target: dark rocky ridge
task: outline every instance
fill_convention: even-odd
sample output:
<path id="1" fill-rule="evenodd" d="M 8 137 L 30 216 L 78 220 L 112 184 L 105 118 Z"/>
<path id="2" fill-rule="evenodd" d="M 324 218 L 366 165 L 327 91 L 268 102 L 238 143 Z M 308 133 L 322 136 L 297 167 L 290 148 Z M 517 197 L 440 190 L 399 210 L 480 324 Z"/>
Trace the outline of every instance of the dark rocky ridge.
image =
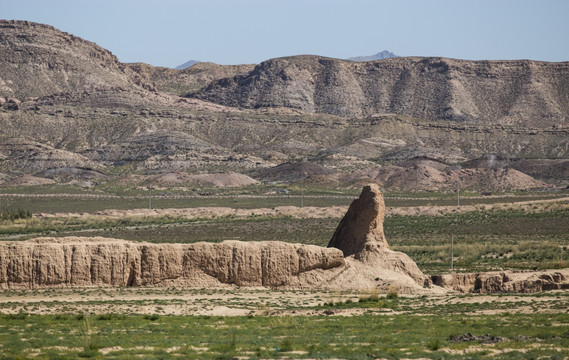
<path id="1" fill-rule="evenodd" d="M 252 108 L 281 106 L 294 108 L 313 113 L 323 113 L 351 117 L 364 117 L 379 113 L 389 113 L 431 120 L 471 121 L 495 123 L 546 126 L 569 122 L 569 62 L 551 63 L 525 60 L 513 61 L 472 61 L 441 58 L 395 58 L 378 61 L 361 63 L 313 56 L 298 56 L 268 60 L 256 66 L 250 73 L 215 81 L 193 96 L 229 106 Z"/>

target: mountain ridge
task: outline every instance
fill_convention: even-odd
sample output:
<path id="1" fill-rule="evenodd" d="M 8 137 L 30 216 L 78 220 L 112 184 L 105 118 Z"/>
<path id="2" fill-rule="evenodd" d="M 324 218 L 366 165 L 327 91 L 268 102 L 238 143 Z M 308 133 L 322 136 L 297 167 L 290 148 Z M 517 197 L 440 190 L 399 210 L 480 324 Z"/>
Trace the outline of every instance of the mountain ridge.
<path id="1" fill-rule="evenodd" d="M 9 97 L 14 97 L 21 100 L 31 97 L 39 97 L 59 93 L 102 88 L 127 88 L 131 89 L 140 88 L 152 89 L 152 85 L 144 82 L 139 76 L 119 61 L 117 57 L 107 50 L 94 43 L 58 30 L 52 26 L 25 21 L 11 20 L 0 22 L 0 96 Z"/>
<path id="2" fill-rule="evenodd" d="M 408 57 L 361 63 L 315 56 L 294 56 L 267 60 L 256 66 L 250 73 L 215 81 L 190 96 L 228 106 L 254 108 L 282 106 L 294 108 L 311 113 L 321 113 L 349 117 L 364 117 L 379 113 L 388 113 L 432 120 L 438 119 L 456 121 L 489 121 L 507 124 L 522 123 L 540 124 L 532 119 L 546 120 L 546 126 L 551 126 L 558 122 L 568 123 L 569 117 L 569 62 L 551 63 L 528 60 L 508 61 L 474 61 L 439 58 Z"/>
<path id="3" fill-rule="evenodd" d="M 468 177 L 471 188 L 502 189 L 501 183 L 520 189 L 544 185 L 501 168 L 511 167 L 556 184 L 569 184 L 569 125 L 566 120 L 568 63 L 549 63 L 530 61 L 475 62 L 440 58 L 397 58 L 366 62 L 358 62 L 313 56 L 300 56 L 271 59 L 256 65 L 223 65 L 200 63 L 183 70 L 156 67 L 141 63 L 120 63 L 112 53 L 90 42 L 59 31 L 52 27 L 26 22 L 0 22 L 0 72 L 0 178 L 6 185 L 22 174 L 43 177 L 53 173 L 59 179 L 84 177 L 85 169 L 93 169 L 106 175 L 89 181 L 110 181 L 126 174 L 150 175 L 174 173 L 209 174 L 232 171 L 262 180 L 265 169 L 273 168 L 276 175 L 270 181 L 347 186 L 371 179 L 399 188 L 409 188 L 397 179 L 421 179 L 424 190 L 443 189 L 457 177 Z M 499 168 L 470 172 L 453 170 L 463 164 L 484 164 L 478 159 L 490 154 L 501 159 Z M 289 167 L 300 172 L 282 177 L 278 165 L 295 164 L 305 160 L 307 165 Z M 440 180 L 433 184 L 433 174 Z"/>

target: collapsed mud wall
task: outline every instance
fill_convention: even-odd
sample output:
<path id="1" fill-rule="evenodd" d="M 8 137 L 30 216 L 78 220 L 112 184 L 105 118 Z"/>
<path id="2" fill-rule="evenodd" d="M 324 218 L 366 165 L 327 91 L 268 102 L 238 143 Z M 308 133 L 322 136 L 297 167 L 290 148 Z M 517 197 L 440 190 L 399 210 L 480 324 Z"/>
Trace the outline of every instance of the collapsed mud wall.
<path id="1" fill-rule="evenodd" d="M 26 287 L 111 286 L 170 286 L 174 285 L 198 287 L 227 285 L 348 290 L 361 290 L 373 288 L 386 289 L 393 286 L 405 293 L 425 292 L 424 286 L 430 286 L 430 280 L 406 254 L 389 250 L 383 232 L 383 222 L 385 211 L 383 196 L 376 185 L 365 186 L 359 198 L 355 200 L 334 235 L 327 248 L 315 246 L 280 242 L 253 242 L 225 241 L 221 243 L 163 244 L 139 243 L 116 239 L 67 237 L 63 238 L 41 238 L 27 241 L 0 243 L 0 288 Z"/>
<path id="2" fill-rule="evenodd" d="M 537 271 L 512 271 L 496 272 L 474 273 L 462 273 L 431 276 L 432 284 L 454 291 L 465 293 L 532 293 L 550 290 L 554 290 L 569 289 L 569 269 L 563 269 L 561 270 Z"/>
<path id="3" fill-rule="evenodd" d="M 136 243 L 117 239 L 68 237 L 64 238 L 43 238 L 22 242 L 4 243 L 0 245 L 0 288 L 59 286 L 146 286 L 175 285 L 202 286 L 228 284 L 243 286 L 258 286 L 275 287 L 287 285 L 293 286 L 301 284 L 303 274 L 316 270 L 327 270 L 343 266 L 345 262 L 341 251 L 309 245 L 292 244 L 280 242 L 251 242 L 227 241 L 220 243 L 164 244 Z"/>
<path id="4" fill-rule="evenodd" d="M 383 196 L 375 184 L 364 187 L 359 198 L 354 201 L 336 230 L 327 248 L 274 241 L 258 242 L 225 241 L 221 243 L 155 244 L 104 238 L 41 238 L 25 241 L 0 243 L 0 288 L 74 287 L 107 286 L 180 286 L 196 287 L 245 286 L 279 288 L 358 290 L 397 288 L 401 293 L 488 292 L 534 292 L 558 289 L 569 289 L 569 269 L 537 272 L 512 271 L 463 274 L 448 274 L 429 277 L 424 275 L 413 260 L 403 253 L 390 250 L 383 232 L 383 222 L 385 211 Z"/>

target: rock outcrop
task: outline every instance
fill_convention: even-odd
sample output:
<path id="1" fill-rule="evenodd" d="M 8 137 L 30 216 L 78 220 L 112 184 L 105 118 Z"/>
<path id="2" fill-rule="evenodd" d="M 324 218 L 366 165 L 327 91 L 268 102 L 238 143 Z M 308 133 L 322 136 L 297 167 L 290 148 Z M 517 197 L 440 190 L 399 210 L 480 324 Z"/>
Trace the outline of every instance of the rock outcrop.
<path id="1" fill-rule="evenodd" d="M 372 286 L 385 285 L 394 286 L 406 292 L 414 292 L 416 287 L 430 287 L 432 281 L 423 274 L 412 259 L 403 253 L 390 250 L 383 231 L 383 225 L 385 214 L 385 207 L 383 195 L 376 184 L 365 185 L 359 198 L 353 201 L 344 217 L 339 224 L 328 245 L 329 248 L 337 248 L 341 250 L 346 258 L 348 270 L 344 275 L 345 279 L 355 283 L 361 283 L 372 277 L 376 280 L 376 284 L 367 284 Z"/>
<path id="2" fill-rule="evenodd" d="M 543 186 L 518 173 L 493 167 L 487 171 L 477 171 L 412 168 L 400 164 L 417 157 L 431 157 L 452 166 L 489 154 L 495 154 L 510 160 L 511 167 L 556 185 L 568 186 L 567 160 L 569 156 L 569 63 L 550 63 L 525 60 L 513 61 L 473 61 L 438 58 L 398 58 L 369 62 L 356 62 L 312 56 L 299 56 L 268 60 L 258 65 L 221 65 L 201 63 L 184 70 L 160 68 L 145 64 L 122 64 L 112 53 L 93 43 L 48 26 L 29 22 L 0 20 L 0 160 L 0 172 L 31 175 L 59 167 L 92 168 L 112 174 L 106 182 L 126 173 L 157 173 L 181 171 L 196 173 L 227 171 L 254 173 L 273 181 L 299 181 L 328 185 L 378 182 L 394 190 L 454 190 L 457 178 L 472 189 L 487 191 L 506 191 Z M 325 166 L 305 173 L 295 165 L 293 177 L 281 167 L 264 174 L 264 169 L 299 159 L 308 159 Z M 353 171 L 368 171 L 377 161 L 399 167 L 383 166 L 380 176 L 353 179 Z M 39 143 L 43 148 L 22 153 L 21 145 Z"/>
<path id="3" fill-rule="evenodd" d="M 145 82 L 138 74 L 122 64 L 111 52 L 93 43 L 67 33 L 62 32 L 50 26 L 24 21 L 12 21 L 0 20 L 0 84 L 0 96 L 13 96 L 23 101 L 30 97 L 36 97 L 68 92 L 108 88 L 122 88 L 139 89 L 143 87 L 151 89 L 152 85 Z"/>
<path id="4" fill-rule="evenodd" d="M 378 113 L 389 113 L 432 120 L 479 121 L 494 123 L 547 123 L 549 127 L 556 122 L 566 122 L 569 117 L 567 84 L 569 79 L 569 62 L 553 63 L 525 60 L 503 61 L 475 61 L 439 58 L 403 57 L 363 63 L 313 56 L 295 56 L 268 60 L 258 65 L 248 73 L 215 81 L 192 96 L 225 105 L 253 108 L 264 107 L 290 107 L 313 113 L 322 113 L 350 117 L 363 117 Z"/>

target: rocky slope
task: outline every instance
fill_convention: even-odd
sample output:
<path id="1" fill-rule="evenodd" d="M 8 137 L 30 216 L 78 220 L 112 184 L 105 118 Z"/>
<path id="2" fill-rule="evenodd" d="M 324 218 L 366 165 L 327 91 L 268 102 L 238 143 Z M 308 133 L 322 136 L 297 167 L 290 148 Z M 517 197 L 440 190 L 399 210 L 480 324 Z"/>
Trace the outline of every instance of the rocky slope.
<path id="1" fill-rule="evenodd" d="M 136 88 L 140 86 L 150 87 L 141 77 L 119 62 L 117 58 L 108 51 L 93 43 L 60 31 L 50 26 L 23 21 L 9 21 L 1 20 L 0 25 L 0 96 L 7 97 L 13 97 L 22 101 L 30 97 L 39 97 L 59 93 L 118 87 L 123 88 Z"/>
<path id="2" fill-rule="evenodd" d="M 508 168 L 500 168 L 488 169 L 484 168 L 468 169 L 453 169 L 446 167 L 441 169 L 423 164 L 408 166 L 387 166 L 380 168 L 373 168 L 365 170 L 358 170 L 348 174 L 342 174 L 341 179 L 346 183 L 352 182 L 371 181 L 379 182 L 385 187 L 405 191 L 412 191 L 418 189 L 426 191 L 454 190 L 458 187 L 471 190 L 485 191 L 525 190 L 548 187 L 547 183 L 535 179 L 514 169 Z"/>
<path id="3" fill-rule="evenodd" d="M 313 56 L 296 56 L 265 61 L 254 68 L 250 73 L 215 81 L 194 96 L 224 105 L 252 108 L 281 106 L 294 108 L 313 113 L 323 113 L 351 117 L 364 117 L 379 113 L 389 113 L 431 120 L 471 121 L 491 123 L 536 125 L 547 127 L 561 123 L 566 124 L 569 119 L 569 63 L 550 63 L 524 60 L 516 61 L 471 61 L 442 58 L 395 58 L 372 62 L 359 63 Z"/>
<path id="4" fill-rule="evenodd" d="M 74 168 L 103 168 L 100 165 L 79 154 L 67 150 L 59 149 L 37 142 L 28 140 L 25 138 L 2 138 L 0 144 L 0 168 L 5 171 L 14 172 L 34 173 L 41 172 L 51 169 L 55 169 L 63 167 Z"/>
<path id="5" fill-rule="evenodd" d="M 176 69 L 156 67 L 142 63 L 125 64 L 131 69 L 148 81 L 154 83 L 158 90 L 176 95 L 186 95 L 196 92 L 214 81 L 241 75 L 249 73 L 254 67 L 254 65 L 221 65 L 203 62 L 199 62 L 182 69 Z"/>
<path id="6" fill-rule="evenodd" d="M 125 185 L 140 185 L 165 188 L 174 187 L 201 186 L 213 186 L 222 188 L 247 186 L 259 183 L 254 179 L 245 175 L 230 172 L 209 174 L 190 174 L 183 172 L 172 172 L 170 173 L 163 173 L 156 175 L 129 175 L 120 181 Z"/>
<path id="7" fill-rule="evenodd" d="M 544 185 L 507 169 L 512 168 L 557 185 L 568 185 L 569 129 L 567 122 L 567 63 L 546 63 L 527 61 L 476 62 L 435 58 L 400 58 L 369 62 L 355 62 L 307 56 L 273 59 L 258 65 L 225 66 L 201 63 L 184 70 L 159 68 L 144 64 L 122 64 L 109 52 L 90 42 L 59 31 L 49 26 L 21 21 L 0 21 L 0 171 L 5 185 L 22 175 L 42 177 L 50 171 L 62 168 L 92 169 L 102 172 L 113 182 L 113 173 L 166 174 L 179 172 L 210 174 L 231 171 L 265 181 L 306 182 L 312 184 L 342 186 L 373 180 L 398 189 L 437 190 L 453 188 L 456 177 L 472 188 L 490 191 L 539 187 Z M 432 169 L 411 166 L 411 162 L 420 157 L 429 158 L 448 166 Z M 486 156 L 497 156 L 504 160 L 490 170 L 481 170 L 487 161 L 469 162 Z M 419 187 L 405 184 L 404 179 L 419 179 Z M 452 173 L 462 164 L 472 170 Z"/>

